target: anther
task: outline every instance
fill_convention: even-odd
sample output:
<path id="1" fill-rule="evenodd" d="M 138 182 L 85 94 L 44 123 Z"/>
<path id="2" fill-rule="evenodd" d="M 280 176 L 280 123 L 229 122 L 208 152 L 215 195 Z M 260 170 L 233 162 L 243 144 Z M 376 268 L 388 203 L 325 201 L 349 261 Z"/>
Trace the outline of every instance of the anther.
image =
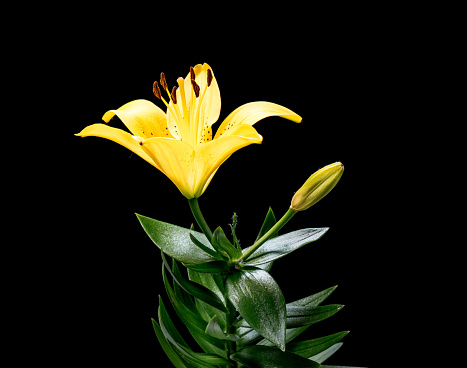
<path id="1" fill-rule="evenodd" d="M 190 67 L 190 78 L 191 80 L 195 80 L 195 73 L 193 67 Z"/>
<path id="2" fill-rule="evenodd" d="M 174 104 L 177 104 L 177 100 L 176 93 L 177 88 L 175 85 L 172 90 L 171 97 L 172 100 Z"/>
<path id="3" fill-rule="evenodd" d="M 200 88 L 199 86 L 194 79 L 191 79 L 191 84 L 192 82 L 193 89 L 197 98 L 199 97 L 200 92 Z"/>
<path id="4" fill-rule="evenodd" d="M 210 68 L 209 70 L 208 68 L 207 73 L 207 83 L 208 87 L 210 86 L 213 79 L 213 76 Z"/>
<path id="5" fill-rule="evenodd" d="M 162 95 L 161 97 L 161 92 L 157 81 L 155 81 L 153 85 L 153 92 L 155 96 L 159 99 L 161 99 Z"/>
<path id="6" fill-rule="evenodd" d="M 161 75 L 160 82 L 163 88 L 163 89 L 167 91 L 168 90 L 168 86 L 166 80 L 165 75 L 162 71 Z"/>

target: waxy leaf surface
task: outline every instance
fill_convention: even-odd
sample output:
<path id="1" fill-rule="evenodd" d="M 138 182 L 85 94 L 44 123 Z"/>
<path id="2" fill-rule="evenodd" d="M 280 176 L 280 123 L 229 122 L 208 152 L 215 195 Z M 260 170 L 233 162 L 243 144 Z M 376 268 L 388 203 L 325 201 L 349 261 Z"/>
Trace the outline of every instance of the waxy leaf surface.
<path id="1" fill-rule="evenodd" d="M 203 286 L 194 282 L 184 279 L 181 275 L 177 275 L 171 270 L 165 257 L 162 251 L 161 254 L 165 267 L 179 285 L 184 290 L 191 295 L 212 306 L 224 312 L 227 312 L 227 309 L 217 295 L 210 290 Z"/>
<path id="2" fill-rule="evenodd" d="M 287 351 L 285 352 L 273 347 L 253 345 L 253 346 L 247 347 L 231 355 L 230 358 L 235 361 L 251 368 L 272 368 L 311 367 L 311 368 L 320 366 L 320 364 Z"/>
<path id="3" fill-rule="evenodd" d="M 318 240 L 329 228 L 310 228 L 299 230 L 276 237 L 267 241 L 257 250 L 251 255 L 245 263 L 247 265 L 255 266 L 273 261 L 282 257 L 294 251 L 311 242 Z M 248 249 L 247 247 L 244 252 Z"/>
<path id="4" fill-rule="evenodd" d="M 158 248 L 171 257 L 186 264 L 197 264 L 217 260 L 213 256 L 203 251 L 191 240 L 190 235 L 194 236 L 201 243 L 208 248 L 214 250 L 205 235 L 201 233 L 150 218 L 137 214 L 139 221 L 148 235 Z"/>
<path id="5" fill-rule="evenodd" d="M 301 356 L 305 358 L 309 358 L 312 356 L 322 352 L 341 340 L 345 336 L 347 335 L 349 331 L 344 331 L 334 334 L 330 335 L 320 338 L 304 341 L 287 344 L 287 350 Z"/>
<path id="6" fill-rule="evenodd" d="M 276 282 L 267 272 L 260 269 L 244 269 L 228 276 L 226 283 L 227 296 L 246 322 L 264 337 L 272 342 L 282 350 L 285 350 L 286 311 L 284 298 L 280 289 Z"/>

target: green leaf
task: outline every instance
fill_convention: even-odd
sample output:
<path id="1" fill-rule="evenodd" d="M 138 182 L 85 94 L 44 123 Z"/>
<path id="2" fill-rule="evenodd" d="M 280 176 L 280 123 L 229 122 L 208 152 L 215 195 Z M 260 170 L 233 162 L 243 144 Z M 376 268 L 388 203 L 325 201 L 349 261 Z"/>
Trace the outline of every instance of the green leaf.
<path id="1" fill-rule="evenodd" d="M 215 258 L 221 261 L 225 259 L 221 254 L 210 248 L 206 246 L 194 236 L 192 235 L 194 234 L 190 234 L 190 238 L 194 244 L 205 252 L 209 254 Z"/>
<path id="2" fill-rule="evenodd" d="M 159 304 L 158 315 L 159 321 L 163 322 L 168 332 L 174 339 L 179 344 L 184 347 L 189 348 L 188 344 L 185 341 L 178 331 L 170 318 L 170 317 L 167 311 L 163 302 L 162 298 L 159 296 Z"/>
<path id="3" fill-rule="evenodd" d="M 151 319 L 156 336 L 164 351 L 172 363 L 176 368 L 188 368 L 191 366 L 187 366 L 184 362 L 174 350 L 165 337 L 160 327 L 154 319 Z"/>
<path id="4" fill-rule="evenodd" d="M 327 298 L 338 286 L 334 286 L 327 289 L 309 296 L 287 304 L 287 306 L 317 306 Z M 286 333 L 286 341 L 287 343 L 293 340 L 310 327 L 312 325 L 307 325 L 307 326 L 295 328 L 287 328 Z M 265 339 L 257 344 L 268 346 L 272 346 L 274 344 Z"/>
<path id="5" fill-rule="evenodd" d="M 334 344 L 338 342 L 345 336 L 350 332 L 348 331 L 341 332 L 330 335 L 320 338 L 304 341 L 287 344 L 287 350 L 301 356 L 305 358 L 309 358 L 314 355 L 320 353 L 330 347 Z"/>
<path id="6" fill-rule="evenodd" d="M 294 328 L 298 326 L 303 326 L 316 323 L 327 318 L 331 316 L 344 307 L 341 305 L 336 304 L 332 305 L 311 307 L 293 306 L 286 304 L 287 320 L 287 328 Z M 237 327 L 251 327 L 251 326 L 246 319 L 240 319 L 233 324 Z"/>
<path id="7" fill-rule="evenodd" d="M 174 279 L 173 282 L 173 287 L 175 294 L 182 302 L 184 304 L 189 308 L 192 309 L 195 307 L 195 303 L 192 296 L 189 294 L 183 289 L 180 286 Z M 174 274 L 177 278 L 182 277 L 183 277 L 181 273 L 177 263 L 175 259 L 172 259 L 172 270 Z"/>
<path id="8" fill-rule="evenodd" d="M 245 268 L 238 272 L 234 273 L 228 276 L 226 282 L 226 288 L 227 296 L 246 322 L 264 337 L 272 342 L 282 350 L 285 350 L 286 311 L 284 298 L 279 287 L 273 278 L 265 271 L 253 268 L 251 269 Z"/>
<path id="9" fill-rule="evenodd" d="M 220 299 L 212 291 L 201 285 L 191 281 L 185 279 L 179 275 L 175 275 L 170 268 L 162 250 L 161 250 L 161 254 L 163 261 L 164 265 L 174 279 L 180 286 L 184 290 L 191 295 L 220 310 L 227 313 L 227 310 Z"/>
<path id="10" fill-rule="evenodd" d="M 256 340 L 257 340 L 262 337 L 257 331 L 250 327 L 238 327 L 236 331 L 237 335 L 240 337 L 237 343 L 238 346 L 241 347 L 245 346 Z M 274 344 L 268 340 L 264 340 L 270 344 L 267 346 L 274 346 Z"/>
<path id="11" fill-rule="evenodd" d="M 226 334 L 222 329 L 219 324 L 217 319 L 217 315 L 214 315 L 213 317 L 206 328 L 206 333 L 214 337 L 222 340 L 237 341 L 239 340 L 239 337 L 235 335 L 231 334 Z"/>
<path id="12" fill-rule="evenodd" d="M 224 342 L 209 335 L 204 332 L 208 324 L 196 313 L 185 306 L 176 296 L 167 279 L 164 266 L 163 264 L 162 269 L 163 280 L 167 293 L 178 316 L 186 326 L 193 337 L 196 341 L 204 350 L 228 358 L 224 350 Z"/>
<path id="13" fill-rule="evenodd" d="M 290 352 L 285 352 L 273 347 L 253 345 L 245 348 L 231 355 L 230 358 L 235 361 L 251 368 L 286 368 L 297 367 L 295 368 L 304 367 L 319 367 L 320 364 L 308 359 L 306 359 Z"/>
<path id="14" fill-rule="evenodd" d="M 145 231 L 158 248 L 162 250 L 171 257 L 183 263 L 192 264 L 202 263 L 216 260 L 212 255 L 200 250 L 200 248 L 194 244 L 189 235 L 194 236 L 203 244 L 208 248 L 213 249 L 210 243 L 204 234 L 170 224 L 162 222 L 137 214 L 136 214 Z"/>
<path id="15" fill-rule="evenodd" d="M 215 365 L 220 364 L 226 364 L 226 360 L 220 357 L 214 355 L 201 353 L 195 353 L 190 349 L 179 344 L 176 339 L 172 337 L 164 323 L 163 319 L 161 317 L 161 311 L 159 306 L 159 321 L 160 327 L 165 337 L 172 345 L 176 350 L 180 357 L 196 368 L 216 368 Z"/>
<path id="16" fill-rule="evenodd" d="M 364 368 L 366 367 L 362 367 L 346 366 L 341 366 L 331 365 L 333 366 L 329 365 L 321 365 L 322 368 Z"/>
<path id="17" fill-rule="evenodd" d="M 162 268 L 163 280 L 166 290 L 168 296 L 177 314 L 184 324 L 188 326 L 194 326 L 203 332 L 207 326 L 207 322 L 203 320 L 200 316 L 191 309 L 186 306 L 176 295 L 169 283 L 165 271 L 165 267 L 163 264 Z"/>
<path id="18" fill-rule="evenodd" d="M 225 251 L 228 255 L 231 260 L 237 260 L 241 257 L 242 253 L 242 252 L 235 248 L 228 239 L 225 234 L 221 227 L 218 227 L 214 232 L 213 234 L 212 243 L 214 247 L 219 247 Z"/>
<path id="19" fill-rule="evenodd" d="M 271 229 L 276 223 L 277 222 L 273 212 L 271 208 L 269 208 L 268 212 L 261 228 L 255 241 L 256 242 L 257 241 Z M 273 235 L 270 237 L 273 238 L 277 237 L 277 233 Z"/>
<path id="20" fill-rule="evenodd" d="M 255 241 L 256 242 L 271 229 L 276 223 L 277 222 L 274 214 L 271 208 L 269 208 L 269 210 L 264 221 L 259 233 Z M 270 272 L 271 269 L 273 265 L 274 261 L 273 261 L 259 265 L 255 266 L 257 267 L 264 270 L 268 272 Z M 274 238 L 278 236 L 278 231 L 269 238 Z"/>
<path id="21" fill-rule="evenodd" d="M 343 305 L 334 304 L 332 305 L 320 306 L 312 307 L 290 306 L 287 307 L 287 327 L 292 328 L 304 326 L 313 324 L 321 321 L 330 317 L 336 313 L 343 308 Z"/>
<path id="22" fill-rule="evenodd" d="M 230 271 L 230 267 L 226 262 L 222 261 L 211 261 L 213 262 L 208 262 L 197 264 L 184 264 L 187 268 L 203 273 L 226 273 Z"/>
<path id="23" fill-rule="evenodd" d="M 301 299 L 295 301 L 290 303 L 287 303 L 288 306 L 317 306 L 321 303 L 331 295 L 333 291 L 337 288 L 337 284 L 336 286 L 331 287 L 322 291 Z"/>
<path id="24" fill-rule="evenodd" d="M 247 265 L 255 266 L 273 261 L 282 257 L 294 251 L 311 242 L 318 240 L 329 228 L 310 228 L 299 230 L 270 239 L 264 243 L 261 247 L 252 254 L 245 263 Z M 248 249 L 247 247 L 244 252 Z"/>
<path id="25" fill-rule="evenodd" d="M 188 275 L 190 280 L 195 282 L 204 286 L 216 294 L 223 303 L 223 304 L 227 306 L 223 291 L 219 288 L 219 284 L 223 289 L 223 282 L 221 274 L 212 274 L 200 273 L 195 271 L 191 269 L 188 269 Z M 206 314 L 209 316 L 206 320 L 208 323 L 214 315 L 217 315 L 218 321 L 222 328 L 225 328 L 227 319 L 226 314 L 211 306 L 203 302 L 196 298 L 196 307 L 201 311 L 200 313 Z"/>
<path id="26" fill-rule="evenodd" d="M 310 359 L 319 363 L 322 363 L 335 353 L 335 352 L 344 344 L 340 342 L 333 345 L 320 353 L 310 357 L 309 359 Z"/>

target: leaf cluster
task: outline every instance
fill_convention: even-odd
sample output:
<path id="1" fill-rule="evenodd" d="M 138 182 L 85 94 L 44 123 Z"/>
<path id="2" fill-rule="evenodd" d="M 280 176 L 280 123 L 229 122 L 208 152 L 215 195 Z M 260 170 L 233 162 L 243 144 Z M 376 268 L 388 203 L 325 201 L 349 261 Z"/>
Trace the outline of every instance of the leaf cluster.
<path id="1" fill-rule="evenodd" d="M 299 342 L 294 340 L 312 325 L 330 317 L 342 309 L 343 305 L 334 304 L 320 305 L 335 290 L 335 286 L 287 304 L 280 288 L 269 272 L 276 260 L 320 238 L 329 229 L 325 228 L 303 229 L 282 235 L 274 234 L 245 261 L 241 258 L 247 248 L 242 251 L 235 233 L 236 215 L 231 229 L 234 241 L 231 243 L 221 228 L 217 228 L 209 240 L 203 233 L 158 221 L 141 215 L 137 215 L 147 234 L 160 249 L 163 262 L 162 274 L 166 292 L 174 310 L 202 351 L 197 353 L 187 344 L 171 319 L 160 296 L 159 299 L 158 320 L 152 321 L 156 335 L 163 349 L 175 367 L 180 368 L 200 367 L 204 368 L 227 367 L 275 368 L 306 367 L 332 367 L 321 364 L 342 346 L 341 340 L 349 331 L 343 331 L 327 336 Z M 277 223 L 274 214 L 270 208 L 258 235 L 258 240 Z M 180 263 L 186 267 L 186 277 L 181 272 Z M 173 258 L 171 265 L 166 256 Z"/>

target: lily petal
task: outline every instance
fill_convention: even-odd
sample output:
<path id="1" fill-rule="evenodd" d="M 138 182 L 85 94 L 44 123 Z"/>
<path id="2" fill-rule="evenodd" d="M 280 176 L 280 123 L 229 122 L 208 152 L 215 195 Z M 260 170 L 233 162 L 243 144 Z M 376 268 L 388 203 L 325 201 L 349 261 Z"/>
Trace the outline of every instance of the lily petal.
<path id="1" fill-rule="evenodd" d="M 106 112 L 102 118 L 107 124 L 116 114 L 134 136 L 140 136 L 145 138 L 158 137 L 172 137 L 167 127 L 167 117 L 164 111 L 150 101 L 142 99 L 129 102 L 116 110 L 110 110 Z"/>
<path id="2" fill-rule="evenodd" d="M 195 164 L 197 177 L 196 178 L 197 187 L 195 190 L 195 197 L 201 196 L 219 167 L 226 160 L 236 151 L 246 146 L 254 143 L 259 144 L 262 142 L 262 137 L 251 125 L 241 125 L 232 129 L 232 133 L 213 140 L 207 143 L 199 145 L 196 149 Z"/>
<path id="3" fill-rule="evenodd" d="M 183 195 L 189 199 L 194 198 L 194 163 L 195 151 L 190 145 L 185 142 L 179 140 L 160 137 L 162 138 L 151 138 L 144 141 L 141 147 L 156 164 L 159 169 L 174 183 Z"/>
<path id="4" fill-rule="evenodd" d="M 88 126 L 75 136 L 83 137 L 94 136 L 108 139 L 117 143 L 125 147 L 133 152 L 160 170 L 159 166 L 144 152 L 141 146 L 137 140 L 135 140 L 131 134 L 123 130 L 103 124 L 99 123 Z"/>
<path id="5" fill-rule="evenodd" d="M 206 62 L 202 65 L 198 64 L 194 69 L 196 76 L 195 80 L 200 87 L 201 95 L 206 91 L 203 97 L 200 110 L 200 124 L 207 127 L 212 126 L 219 118 L 221 107 L 220 91 L 212 69 Z M 207 86 L 208 76 L 208 70 L 211 70 L 212 80 L 209 87 Z"/>
<path id="6" fill-rule="evenodd" d="M 232 135 L 231 129 L 241 124 L 253 125 L 260 120 L 272 116 L 278 116 L 298 123 L 302 122 L 302 118 L 291 110 L 280 105 L 268 102 L 258 101 L 260 102 L 253 102 L 242 105 L 233 111 L 221 124 L 216 133 L 215 138 L 217 138 L 223 135 Z"/>

